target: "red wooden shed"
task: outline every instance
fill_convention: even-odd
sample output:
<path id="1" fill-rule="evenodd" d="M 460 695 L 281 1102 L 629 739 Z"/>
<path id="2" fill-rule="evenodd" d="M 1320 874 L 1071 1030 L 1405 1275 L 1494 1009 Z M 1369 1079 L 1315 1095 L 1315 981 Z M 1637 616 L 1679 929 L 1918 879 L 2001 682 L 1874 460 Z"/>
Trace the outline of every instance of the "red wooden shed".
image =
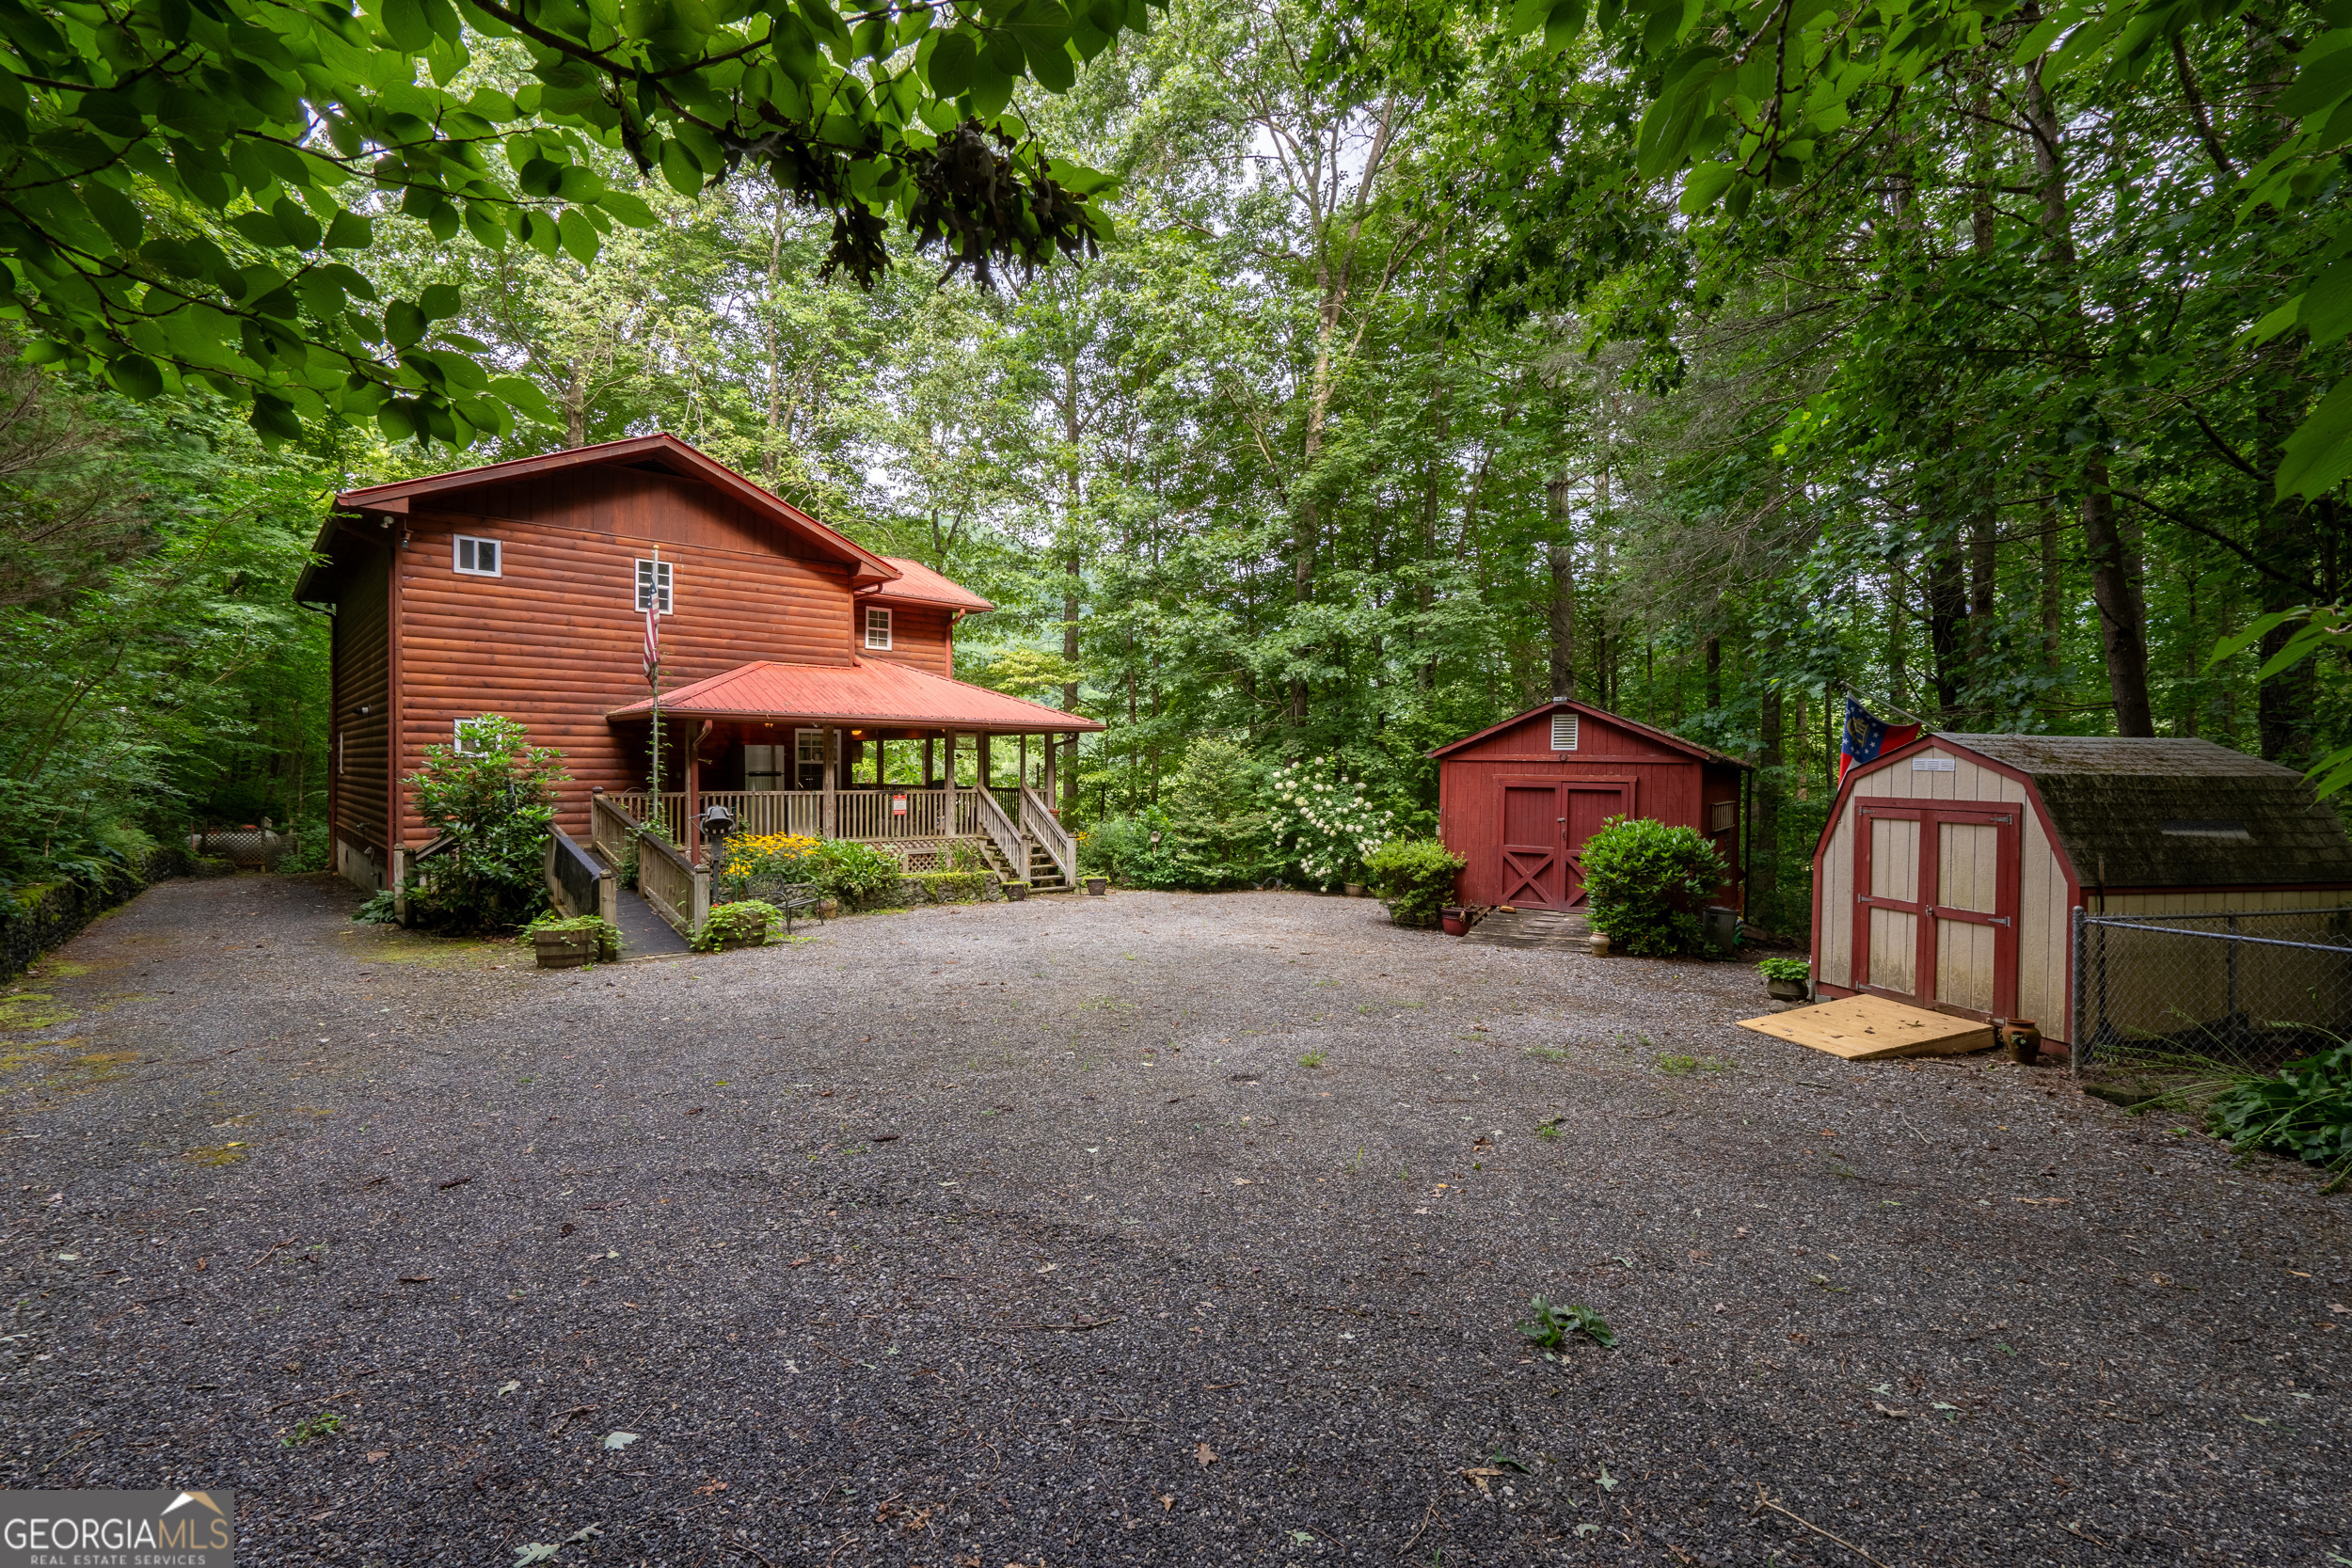
<path id="1" fill-rule="evenodd" d="M 1567 698 L 1555 700 L 1429 753 L 1439 761 L 1439 837 L 1467 864 L 1458 883 L 1463 903 L 1565 910 L 1581 906 L 1585 896 L 1581 859 L 1583 844 L 1611 816 L 1644 817 L 1696 829 L 1712 839 L 1734 872 L 1720 899 L 1738 908 L 1745 886 L 1741 868 L 1743 781 L 1750 765 L 1650 726 Z"/>

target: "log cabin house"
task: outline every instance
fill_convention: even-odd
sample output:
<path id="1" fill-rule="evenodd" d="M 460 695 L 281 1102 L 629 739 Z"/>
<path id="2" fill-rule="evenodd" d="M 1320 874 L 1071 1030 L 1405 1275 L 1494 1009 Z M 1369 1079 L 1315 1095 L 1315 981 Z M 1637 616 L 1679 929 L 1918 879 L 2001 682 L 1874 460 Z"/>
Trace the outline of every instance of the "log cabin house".
<path id="1" fill-rule="evenodd" d="M 1053 886 L 1075 882 L 1074 846 L 1054 814 L 1057 741 L 1103 727 L 1095 721 L 953 679 L 954 628 L 990 603 L 919 563 L 874 553 L 666 433 L 355 490 L 337 496 L 294 596 L 331 614 L 330 817 L 335 868 L 363 890 L 396 887 L 430 835 L 403 785 L 432 743 L 463 744 L 467 721 L 495 712 L 528 725 L 531 741 L 561 750 L 571 778 L 558 816 L 562 842 L 587 841 L 609 863 L 640 823 L 658 820 L 679 849 L 677 874 L 707 888 L 707 848 L 692 826 L 712 804 L 727 807 L 739 832 L 797 832 L 896 844 L 921 863 L 962 839 L 1002 869 Z M 660 638 L 660 800 L 649 796 L 656 721 L 643 660 L 647 601 L 657 601 Z M 648 867 L 645 894 L 674 925 L 699 918 L 684 895 L 661 900 Z"/>

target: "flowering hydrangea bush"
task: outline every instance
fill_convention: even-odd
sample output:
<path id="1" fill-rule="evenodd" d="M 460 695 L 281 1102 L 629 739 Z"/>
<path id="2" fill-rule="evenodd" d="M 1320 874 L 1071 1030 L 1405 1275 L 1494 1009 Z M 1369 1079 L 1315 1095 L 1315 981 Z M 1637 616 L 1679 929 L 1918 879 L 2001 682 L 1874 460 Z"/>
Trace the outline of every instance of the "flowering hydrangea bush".
<path id="1" fill-rule="evenodd" d="M 1364 860 L 1399 831 L 1394 816 L 1368 801 L 1361 781 L 1334 780 L 1335 764 L 1327 757 L 1288 765 L 1273 774 L 1274 803 L 1270 814 L 1279 855 L 1307 880 L 1325 888 L 1364 879 Z"/>

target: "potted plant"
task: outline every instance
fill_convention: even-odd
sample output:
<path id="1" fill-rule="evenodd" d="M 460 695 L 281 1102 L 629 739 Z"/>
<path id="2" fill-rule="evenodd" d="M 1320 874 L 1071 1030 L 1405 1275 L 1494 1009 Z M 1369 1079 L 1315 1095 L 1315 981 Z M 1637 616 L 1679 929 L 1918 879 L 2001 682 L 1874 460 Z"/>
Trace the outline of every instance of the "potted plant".
<path id="1" fill-rule="evenodd" d="M 1442 906 L 1439 911 L 1440 927 L 1444 933 L 1451 936 L 1464 936 L 1469 928 L 1466 911 L 1461 906 Z"/>
<path id="2" fill-rule="evenodd" d="M 1768 993 L 1773 1000 L 1802 1002 L 1808 999 L 1810 969 L 1809 960 L 1794 958 L 1772 958 L 1760 960 L 1757 967 L 1766 979 Z"/>
<path id="3" fill-rule="evenodd" d="M 1105 896 L 1107 886 L 1107 878 L 1100 876 L 1090 876 L 1084 879 L 1089 896 Z"/>
<path id="4" fill-rule="evenodd" d="M 1030 891 L 1030 884 L 1025 880 L 1010 878 L 1000 878 L 1000 883 L 1004 895 L 1008 901 L 1019 902 L 1025 900 Z"/>
<path id="5" fill-rule="evenodd" d="M 540 969 L 564 969 L 600 961 L 616 961 L 620 951 L 620 934 L 616 926 L 596 915 L 586 915 L 564 918 L 547 918 L 534 923 L 526 930 Z"/>
<path id="6" fill-rule="evenodd" d="M 728 951 L 764 944 L 769 926 L 778 911 L 770 904 L 757 900 L 745 900 L 715 906 L 709 911 L 692 945 L 696 951 Z"/>

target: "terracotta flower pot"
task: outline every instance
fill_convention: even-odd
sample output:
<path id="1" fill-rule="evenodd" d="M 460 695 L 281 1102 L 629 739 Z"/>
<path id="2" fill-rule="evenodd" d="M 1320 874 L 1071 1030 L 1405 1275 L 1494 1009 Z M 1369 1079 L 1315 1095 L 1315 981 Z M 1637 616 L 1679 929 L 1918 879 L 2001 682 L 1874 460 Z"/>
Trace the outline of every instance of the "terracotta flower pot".
<path id="1" fill-rule="evenodd" d="M 542 930 L 533 934 L 534 951 L 538 967 L 544 969 L 565 969 L 586 965 L 597 957 L 597 938 L 595 932 L 586 930 L 560 931 Z"/>
<path id="2" fill-rule="evenodd" d="M 1597 957 L 1606 957 L 1610 951 L 1610 939 L 1606 933 L 1594 930 L 1587 939 L 1590 951 Z"/>
<path id="3" fill-rule="evenodd" d="M 1445 907 L 1439 911 L 1440 927 L 1445 934 L 1457 937 L 1467 934 L 1468 923 L 1464 911 L 1457 907 Z"/>
<path id="4" fill-rule="evenodd" d="M 1995 1026 L 1996 1037 L 2010 1061 L 2025 1065 L 2039 1065 L 2042 1038 L 2036 1021 L 2026 1019 L 1997 1020 Z"/>

